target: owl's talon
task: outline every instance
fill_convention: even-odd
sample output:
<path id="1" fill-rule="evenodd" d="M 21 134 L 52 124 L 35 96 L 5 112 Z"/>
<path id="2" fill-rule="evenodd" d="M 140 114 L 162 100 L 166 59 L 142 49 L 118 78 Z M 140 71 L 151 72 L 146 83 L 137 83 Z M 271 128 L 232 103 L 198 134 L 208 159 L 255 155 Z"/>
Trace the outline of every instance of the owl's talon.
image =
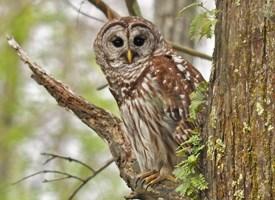
<path id="1" fill-rule="evenodd" d="M 154 174 L 158 172 L 156 170 L 152 170 L 150 171 L 145 172 L 138 174 L 140 175 L 137 175 L 135 183 L 135 184 L 137 187 L 139 182 L 141 186 L 144 185 L 145 181 L 146 178 L 149 177 Z"/>
<path id="2" fill-rule="evenodd" d="M 139 175 L 138 176 L 136 182 L 136 186 L 137 186 L 139 182 L 141 187 L 143 187 L 144 186 L 147 191 L 148 189 L 148 188 L 156 184 L 162 182 L 160 181 L 168 180 L 172 182 L 176 182 L 176 178 L 172 175 L 161 175 L 159 171 L 151 170 L 153 171 L 146 172 Z"/>
<path id="3" fill-rule="evenodd" d="M 175 183 L 177 182 L 175 177 L 172 175 L 160 175 L 158 172 L 154 178 L 152 175 L 153 180 L 152 178 L 151 181 L 146 184 L 146 190 L 150 187 L 156 184 L 162 182 L 160 181 L 168 180 Z"/>
<path id="4" fill-rule="evenodd" d="M 160 175 L 159 172 L 157 172 L 149 176 L 144 179 L 144 183 L 147 185 L 153 182 L 155 182 L 153 181 L 159 179 Z"/>
<path id="5" fill-rule="evenodd" d="M 175 176 L 171 175 L 167 175 L 166 178 L 166 180 L 168 180 L 172 182 L 177 183 L 177 180 Z"/>

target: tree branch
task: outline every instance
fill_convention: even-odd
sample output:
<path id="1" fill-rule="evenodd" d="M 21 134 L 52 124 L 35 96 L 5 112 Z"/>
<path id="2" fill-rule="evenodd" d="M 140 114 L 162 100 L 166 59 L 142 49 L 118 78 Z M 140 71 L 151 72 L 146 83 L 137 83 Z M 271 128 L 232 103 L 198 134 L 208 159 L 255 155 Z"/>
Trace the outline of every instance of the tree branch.
<path id="1" fill-rule="evenodd" d="M 203 59 L 205 59 L 211 61 L 212 61 L 212 56 L 206 54 L 195 50 L 191 48 L 184 46 L 178 44 L 173 42 L 169 42 L 175 50 L 185 53 L 192 56 L 199 57 Z"/>
<path id="2" fill-rule="evenodd" d="M 65 180 L 66 179 L 74 179 L 80 181 L 81 183 L 73 192 L 70 196 L 68 200 L 72 200 L 80 190 L 83 187 L 91 180 L 101 172 L 105 169 L 112 163 L 114 162 L 114 158 L 113 158 L 108 161 L 101 167 L 97 170 L 95 170 L 86 164 L 76 159 L 59 155 L 47 153 L 42 153 L 42 155 L 49 156 L 51 157 L 43 164 L 46 164 L 56 158 L 57 158 L 77 163 L 89 169 L 92 173 L 93 174 L 84 179 L 74 175 L 72 175 L 69 173 L 56 170 L 45 170 L 39 171 L 24 177 L 17 181 L 11 184 L 15 185 L 22 182 L 35 176 L 42 174 L 54 174 L 63 175 L 62 177 L 49 179 L 45 179 L 41 182 L 43 183 L 47 183 Z"/>
<path id="3" fill-rule="evenodd" d="M 103 12 L 103 13 L 107 18 L 108 19 L 112 19 L 121 17 L 120 16 L 120 15 L 106 4 L 104 1 L 100 0 L 88 0 L 88 2 L 89 2 L 99 9 L 99 10 Z"/>
<path id="4" fill-rule="evenodd" d="M 100 22 L 105 23 L 105 21 L 96 17 L 93 16 L 81 11 L 79 7 L 78 9 L 74 4 L 69 1 L 71 0 L 65 0 L 65 1 L 72 9 L 81 14 L 84 16 L 97 21 Z"/>
<path id="5" fill-rule="evenodd" d="M 174 191 L 178 184 L 168 181 L 164 181 L 161 183 L 156 185 L 148 191 L 141 187 L 141 189 L 136 183 L 136 177 L 139 172 L 139 168 L 131 150 L 130 144 L 123 131 L 121 120 L 101 108 L 89 103 L 83 98 L 74 93 L 68 86 L 66 86 L 61 82 L 55 79 L 44 71 L 38 64 L 32 61 L 26 53 L 12 37 L 8 37 L 8 43 L 16 52 L 22 61 L 29 67 L 32 72 L 31 76 L 36 82 L 44 87 L 48 91 L 51 96 L 53 96 L 59 105 L 71 111 L 84 123 L 98 134 L 103 140 L 107 141 L 110 151 L 113 156 L 120 171 L 120 176 L 134 192 L 133 198 L 137 197 L 146 200 L 154 198 L 161 197 L 165 199 L 181 200 L 185 199 Z"/>
<path id="6" fill-rule="evenodd" d="M 42 174 L 57 174 L 65 176 L 61 178 L 64 178 L 62 179 L 67 178 L 65 179 L 72 178 L 78 180 L 82 182 L 86 181 L 85 180 L 77 176 L 72 175 L 68 173 L 59 171 L 57 170 L 42 170 L 24 177 L 17 181 L 11 184 L 14 185 L 15 185 L 24 181 L 35 176 Z M 50 180 L 46 180 L 48 181 L 42 181 L 45 182 L 50 182 Z M 52 180 L 56 180 L 58 179 L 54 179 Z"/>
<path id="7" fill-rule="evenodd" d="M 95 170 L 91 167 L 85 163 L 79 160 L 69 157 L 59 155 L 55 154 L 47 153 L 41 153 L 41 155 L 45 156 L 49 156 L 49 158 L 43 163 L 44 165 L 57 158 L 60 159 L 66 160 L 70 162 L 74 162 L 79 164 L 90 170 L 91 172 L 95 173 Z"/>
<path id="8" fill-rule="evenodd" d="M 141 11 L 138 3 L 137 0 L 125 0 L 125 1 L 129 14 L 133 16 L 138 16 L 142 17 Z"/>
<path id="9" fill-rule="evenodd" d="M 106 162 L 103 166 L 96 171 L 90 176 L 83 181 L 74 191 L 71 195 L 68 200 L 72 200 L 81 188 L 84 186 L 91 180 L 96 176 L 102 171 L 107 168 L 110 164 L 114 162 L 114 159 L 110 159 L 110 160 Z"/>

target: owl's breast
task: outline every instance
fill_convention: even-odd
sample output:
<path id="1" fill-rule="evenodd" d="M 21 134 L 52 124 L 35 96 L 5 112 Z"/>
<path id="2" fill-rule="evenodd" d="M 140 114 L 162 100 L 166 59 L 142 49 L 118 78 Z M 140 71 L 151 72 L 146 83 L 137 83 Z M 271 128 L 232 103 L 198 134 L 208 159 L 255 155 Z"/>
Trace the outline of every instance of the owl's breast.
<path id="1" fill-rule="evenodd" d="M 142 170 L 151 169 L 159 169 L 163 163 L 171 163 L 175 164 L 174 159 L 177 145 L 173 137 L 173 132 L 174 132 L 178 122 L 169 117 L 165 111 L 167 106 L 157 80 L 149 72 L 138 85 L 131 92 L 123 102 L 120 107 L 121 113 L 127 132 L 129 138 L 138 160 L 140 166 Z"/>
<path id="2" fill-rule="evenodd" d="M 185 129 L 189 129 L 188 116 L 188 108 L 190 104 L 190 100 L 189 96 L 194 89 L 196 83 L 191 76 L 191 71 L 180 71 L 176 63 L 171 57 L 162 56 L 155 57 L 149 62 L 149 66 L 135 81 L 130 87 L 124 89 L 125 91 L 122 103 L 120 107 L 122 117 L 130 140 L 133 148 L 135 150 L 138 161 L 142 169 L 158 169 L 164 164 L 172 166 L 176 164 L 177 158 L 175 153 L 176 149 L 181 142 L 186 140 L 187 136 L 184 130 L 178 133 L 174 130 L 180 125 Z M 189 70 L 187 65 L 186 70 Z"/>

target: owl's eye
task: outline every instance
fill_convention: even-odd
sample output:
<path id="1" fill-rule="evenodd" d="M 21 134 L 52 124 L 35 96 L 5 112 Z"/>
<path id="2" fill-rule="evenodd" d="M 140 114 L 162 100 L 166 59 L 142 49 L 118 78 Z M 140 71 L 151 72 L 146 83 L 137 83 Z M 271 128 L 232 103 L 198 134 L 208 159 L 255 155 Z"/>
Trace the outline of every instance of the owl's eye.
<path id="1" fill-rule="evenodd" d="M 122 38 L 118 37 L 114 37 L 116 38 L 113 40 L 112 39 L 112 44 L 116 47 L 118 48 L 123 46 L 124 42 Z"/>
<path id="2" fill-rule="evenodd" d="M 145 40 L 146 39 L 140 36 L 136 36 L 134 39 L 133 43 L 137 46 L 142 46 L 144 44 Z"/>

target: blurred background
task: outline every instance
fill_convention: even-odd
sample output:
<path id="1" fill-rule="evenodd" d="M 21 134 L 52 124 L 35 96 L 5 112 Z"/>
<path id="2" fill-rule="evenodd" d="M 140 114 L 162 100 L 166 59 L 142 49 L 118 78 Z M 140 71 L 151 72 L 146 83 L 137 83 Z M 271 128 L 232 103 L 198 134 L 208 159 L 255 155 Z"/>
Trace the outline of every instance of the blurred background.
<path id="1" fill-rule="evenodd" d="M 107 88 L 99 91 L 96 88 L 104 84 L 105 80 L 100 68 L 96 65 L 92 44 L 99 29 L 106 20 L 103 14 L 86 0 L 0 0 L 0 200 L 66 200 L 80 183 L 70 179 L 48 183 L 42 183 L 44 179 L 57 178 L 52 175 L 39 175 L 15 185 L 10 185 L 21 178 L 34 172 L 46 169 L 55 169 L 68 172 L 83 177 L 89 176 L 90 172 L 79 165 L 62 160 L 55 160 L 43 166 L 46 157 L 41 156 L 42 152 L 54 153 L 79 159 L 97 170 L 111 158 L 107 145 L 71 113 L 58 106 L 54 99 L 41 87 L 31 79 L 29 69 L 20 62 L 16 54 L 8 46 L 5 38 L 7 34 L 13 35 L 28 53 L 32 59 L 36 61 L 55 77 L 68 85 L 77 93 L 98 106 L 102 107 L 119 116 L 118 110 L 114 100 Z M 171 40 L 183 45 L 191 47 L 208 54 L 212 55 L 214 43 L 212 39 L 191 40 L 188 34 L 189 24 L 197 11 L 195 7 L 187 10 L 182 17 L 177 17 L 177 11 L 195 1 L 191 0 L 138 0 L 144 17 L 156 23 L 167 39 Z M 130 192 L 124 182 L 120 179 L 117 167 L 112 164 L 84 187 L 74 199 L 97 200 L 117 200 L 121 199 Z M 203 73 L 204 77 L 208 79 L 210 72 L 211 62 L 181 54 L 189 60 Z M 111 7 L 123 16 L 128 15 L 127 9 L 123 0 L 105 0 Z M 215 4 L 213 0 L 204 1 L 206 7 L 213 8 Z M 79 12 L 85 13 L 98 19 L 85 16 Z"/>

